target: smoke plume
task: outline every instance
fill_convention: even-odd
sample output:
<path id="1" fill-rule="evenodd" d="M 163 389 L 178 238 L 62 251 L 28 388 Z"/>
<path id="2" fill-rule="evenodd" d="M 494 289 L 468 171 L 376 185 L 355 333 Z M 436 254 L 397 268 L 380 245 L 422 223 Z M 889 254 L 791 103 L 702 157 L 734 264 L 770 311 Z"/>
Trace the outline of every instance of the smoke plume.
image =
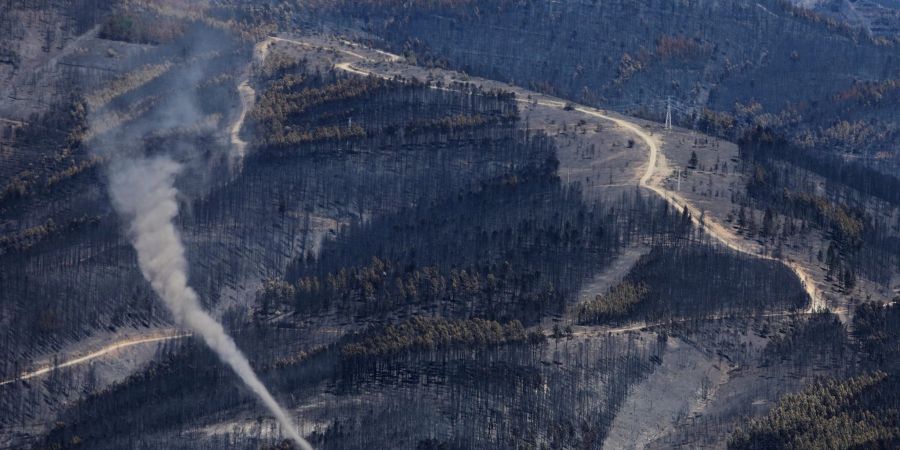
<path id="1" fill-rule="evenodd" d="M 222 326 L 203 310 L 197 294 L 187 283 L 187 265 L 183 244 L 172 220 L 178 215 L 177 190 L 174 185 L 175 178 L 181 169 L 179 164 L 167 157 L 140 158 L 117 161 L 110 168 L 110 192 L 114 207 L 129 223 L 130 238 L 137 253 L 140 270 L 173 315 L 176 322 L 202 337 L 206 343 L 241 379 L 258 397 L 279 422 L 283 431 L 303 449 L 309 450 L 313 449 L 298 433 L 288 416 L 272 396 L 254 372 L 248 361 Z"/>

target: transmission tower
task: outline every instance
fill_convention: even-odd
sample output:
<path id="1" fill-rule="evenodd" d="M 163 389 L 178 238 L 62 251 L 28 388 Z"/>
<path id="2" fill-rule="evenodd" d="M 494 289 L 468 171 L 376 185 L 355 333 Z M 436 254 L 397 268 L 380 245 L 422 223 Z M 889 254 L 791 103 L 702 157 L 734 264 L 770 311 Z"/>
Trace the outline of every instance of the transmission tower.
<path id="1" fill-rule="evenodd" d="M 667 108 L 666 112 L 665 127 L 663 127 L 667 130 L 671 130 L 672 128 L 672 112 L 671 97 L 667 97 Z"/>

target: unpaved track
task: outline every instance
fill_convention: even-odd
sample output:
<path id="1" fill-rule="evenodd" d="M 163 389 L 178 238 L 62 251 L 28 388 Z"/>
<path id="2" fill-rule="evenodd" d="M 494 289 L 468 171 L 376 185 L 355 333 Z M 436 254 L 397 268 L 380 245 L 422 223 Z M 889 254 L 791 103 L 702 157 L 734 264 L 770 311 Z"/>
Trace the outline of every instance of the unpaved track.
<path id="1" fill-rule="evenodd" d="M 714 220 L 700 220 L 702 212 L 679 194 L 665 189 L 653 182 L 658 167 L 659 141 L 641 129 L 639 125 L 620 118 L 608 116 L 595 109 L 586 107 L 576 107 L 577 111 L 613 122 L 637 135 L 649 148 L 649 159 L 645 172 L 639 180 L 640 186 L 649 189 L 658 195 L 681 212 L 686 208 L 690 214 L 695 225 L 699 226 L 723 245 L 728 248 L 738 252 L 769 260 L 780 261 L 788 267 L 795 273 L 811 300 L 808 309 L 810 313 L 826 308 L 824 301 L 806 271 L 793 261 L 778 259 L 752 250 L 745 244 L 743 239 L 737 236 L 729 229 Z"/>
<path id="2" fill-rule="evenodd" d="M 271 37 L 254 45 L 252 62 L 242 71 L 237 87 L 240 98 L 240 110 L 236 119 L 229 129 L 229 134 L 232 147 L 232 155 L 230 159 L 233 168 L 240 169 L 242 161 L 246 155 L 247 142 L 242 139 L 239 134 L 246 120 L 247 115 L 255 104 L 256 92 L 249 82 L 253 65 L 264 62 L 268 54 L 270 44 L 282 39 Z M 2 386 L 48 374 L 57 369 L 83 364 L 110 354 L 130 347 L 180 339 L 191 336 L 190 333 L 171 332 L 162 334 L 158 333 L 151 335 L 125 338 L 121 340 L 115 341 L 100 349 L 84 355 L 53 365 L 47 365 L 39 369 L 23 373 L 11 379 L 0 381 L 0 386 Z M 18 123 L 20 122 L 0 118 L 4 122 Z M 348 53 L 352 56 L 362 57 L 354 53 Z"/>
<path id="3" fill-rule="evenodd" d="M 239 167 L 246 155 L 247 147 L 247 142 L 240 137 L 240 131 L 244 126 L 248 112 L 254 107 L 256 99 L 256 92 L 250 83 L 250 77 L 254 65 L 263 63 L 268 55 L 271 43 L 284 42 L 306 46 L 311 46 L 304 42 L 272 36 L 254 45 L 252 62 L 243 71 L 237 85 L 240 99 L 240 110 L 237 117 L 229 131 L 233 152 L 231 160 L 233 166 Z M 338 69 L 359 75 L 366 76 L 370 73 L 354 69 L 349 63 L 337 65 Z M 365 61 L 373 60 L 353 51 L 340 49 L 342 54 Z M 395 62 L 401 60 L 400 56 L 376 50 L 378 54 L 390 61 Z M 346 45 L 353 45 L 346 41 L 342 41 Z"/>
<path id="4" fill-rule="evenodd" d="M 266 60 L 270 43 L 273 42 L 274 38 L 270 38 L 258 43 L 254 46 L 252 62 L 243 71 L 239 80 L 237 88 L 239 93 L 240 101 L 240 111 L 235 121 L 230 128 L 230 140 L 232 144 L 233 151 L 232 156 L 230 161 L 233 167 L 240 167 L 240 164 L 246 155 L 247 143 L 240 136 L 240 131 L 245 123 L 248 112 L 254 107 L 256 99 L 256 92 L 250 83 L 251 72 L 254 64 L 261 63 Z"/>
<path id="5" fill-rule="evenodd" d="M 567 104 L 577 112 L 611 122 L 633 133 L 647 145 L 649 152 L 646 168 L 638 181 L 639 185 L 653 192 L 669 203 L 680 213 L 685 209 L 690 213 L 693 223 L 731 250 L 767 260 L 778 261 L 784 264 L 794 272 L 811 300 L 806 312 L 813 313 L 827 308 L 825 301 L 805 269 L 792 260 L 775 258 L 755 250 L 749 242 L 718 222 L 707 218 L 700 220 L 704 213 L 679 194 L 665 189 L 657 184 L 654 180 L 660 169 L 660 141 L 642 129 L 640 125 L 623 117 L 613 116 L 601 110 L 553 98 L 515 86 L 516 91 L 527 95 L 517 95 L 515 100 L 521 103 L 534 104 L 551 108 L 564 108 Z M 354 66 L 354 61 L 343 61 L 335 64 L 335 68 L 350 73 L 363 76 L 374 76 L 387 79 L 395 75 L 366 67 Z M 335 46 L 330 49 L 364 63 L 382 62 L 396 63 L 402 60 L 399 56 L 376 50 L 377 54 L 385 57 L 382 61 Z M 278 41 L 296 44 L 310 48 L 322 48 L 300 40 L 282 38 L 269 38 Z M 360 48 L 357 44 L 341 41 L 342 45 Z M 431 85 L 435 89 L 450 90 L 446 87 Z"/>
<path id="6" fill-rule="evenodd" d="M 812 311 L 808 310 L 787 311 L 758 314 L 728 314 L 714 315 L 702 318 L 688 318 L 676 319 L 653 322 L 636 322 L 628 325 L 620 326 L 584 326 L 576 327 L 572 334 L 573 337 L 597 337 L 610 334 L 618 334 L 648 330 L 654 328 L 683 323 L 704 321 L 709 322 L 734 319 L 776 318 L 781 317 L 804 316 L 819 313 L 816 311 Z M 832 312 L 839 313 L 846 313 L 847 309 L 839 308 Z M 549 331 L 545 333 L 548 337 L 553 336 Z"/>
<path id="7" fill-rule="evenodd" d="M 678 194 L 658 186 L 654 181 L 659 168 L 660 144 L 657 139 L 643 130 L 639 124 L 620 117 L 612 116 L 598 109 L 551 98 L 543 94 L 528 91 L 517 87 L 518 91 L 530 95 L 532 99 L 516 96 L 518 102 L 553 108 L 563 108 L 570 104 L 577 112 L 611 122 L 633 133 L 645 143 L 649 150 L 647 165 L 639 180 L 639 185 L 657 194 L 680 212 L 686 207 L 691 215 L 693 222 L 726 247 L 738 252 L 769 260 L 780 261 L 792 270 L 798 277 L 811 300 L 808 310 L 746 316 L 751 317 L 769 317 L 811 314 L 826 308 L 826 304 L 805 270 L 794 261 L 777 259 L 755 251 L 729 229 L 712 220 L 700 221 L 702 212 Z M 0 386 L 46 374 L 56 369 L 81 364 L 104 356 L 118 350 L 133 346 L 184 338 L 191 334 L 172 334 L 174 335 L 131 338 L 115 342 L 95 352 L 55 365 L 22 374 L 15 378 L 0 382 Z M 241 101 L 241 110 L 230 130 L 230 135 L 238 163 L 245 156 L 247 143 L 240 138 L 239 134 L 248 113 L 255 103 L 256 92 L 249 84 L 250 68 L 248 67 L 238 84 Z M 672 323 L 668 321 L 655 323 L 642 322 L 620 327 L 586 327 L 575 331 L 574 336 L 594 336 L 639 331 Z M 300 40 L 278 37 L 270 37 L 254 46 L 253 62 L 264 62 L 272 42 L 283 42 L 315 49 L 323 47 Z M 333 46 L 331 50 L 366 63 L 381 62 L 397 63 L 403 60 L 400 56 L 378 50 L 373 51 L 382 57 L 380 61 L 350 50 Z M 394 74 L 377 72 L 372 69 L 354 66 L 352 60 L 335 63 L 335 69 L 362 76 L 374 76 L 387 79 L 393 78 Z M 432 85 L 432 89 L 453 90 L 447 87 Z M 357 44 L 341 41 L 343 45 L 356 48 Z M 728 317 L 709 317 L 710 320 L 724 319 Z"/>
<path id="8" fill-rule="evenodd" d="M 104 356 L 113 352 L 135 346 L 180 339 L 191 336 L 190 334 L 180 333 L 173 333 L 169 334 L 157 335 L 129 338 L 114 342 L 98 350 L 82 356 L 54 365 L 46 366 L 36 370 L 24 373 L 14 378 L 0 382 L 0 386 L 29 379 L 50 373 L 55 370 L 85 363 Z"/>

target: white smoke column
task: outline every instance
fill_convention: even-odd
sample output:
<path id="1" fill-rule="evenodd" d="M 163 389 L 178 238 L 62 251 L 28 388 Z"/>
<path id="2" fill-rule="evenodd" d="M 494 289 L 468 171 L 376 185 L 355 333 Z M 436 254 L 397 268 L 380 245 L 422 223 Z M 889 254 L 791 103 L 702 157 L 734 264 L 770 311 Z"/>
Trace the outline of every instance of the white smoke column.
<path id="1" fill-rule="evenodd" d="M 243 381 L 259 398 L 266 407 L 276 418 L 284 431 L 304 450 L 312 450 L 312 446 L 299 435 L 287 415 L 255 374 L 246 358 L 220 324 L 202 309 L 197 293 L 187 285 L 187 265 L 182 242 L 172 221 L 178 213 L 177 190 L 174 186 L 174 180 L 181 167 L 169 158 L 154 158 L 133 160 L 112 164 L 110 176 L 110 192 L 114 206 L 123 217 L 130 221 L 129 231 L 134 247 L 137 252 L 140 269 L 155 291 L 163 300 L 178 324 L 186 327 L 202 337 L 206 343 Z"/>

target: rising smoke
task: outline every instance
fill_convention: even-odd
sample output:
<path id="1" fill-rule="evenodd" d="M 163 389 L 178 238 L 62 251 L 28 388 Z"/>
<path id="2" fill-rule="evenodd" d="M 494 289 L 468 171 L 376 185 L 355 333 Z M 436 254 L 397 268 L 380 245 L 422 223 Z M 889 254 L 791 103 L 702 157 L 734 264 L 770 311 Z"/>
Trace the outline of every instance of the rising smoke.
<path id="1" fill-rule="evenodd" d="M 177 323 L 200 335 L 206 343 L 241 379 L 259 398 L 280 423 L 284 431 L 303 449 L 313 449 L 298 433 L 287 415 L 255 374 L 248 361 L 222 326 L 203 310 L 196 293 L 187 283 L 187 264 L 182 243 L 173 221 L 178 212 L 177 190 L 174 186 L 175 177 L 182 167 L 167 157 L 141 158 L 117 161 L 110 168 L 110 181 L 109 188 L 114 206 L 121 216 L 129 221 L 129 233 L 137 253 L 140 270 L 173 315 Z"/>
<path id="2" fill-rule="evenodd" d="M 198 295 L 188 284 L 188 267 L 183 243 L 173 222 L 179 211 L 178 190 L 175 186 L 175 178 L 182 170 L 189 171 L 195 188 L 209 178 L 215 164 L 215 157 L 209 158 L 207 149 L 199 152 L 189 137 L 220 135 L 221 130 L 200 107 L 197 88 L 202 81 L 221 72 L 221 63 L 215 63 L 217 55 L 240 54 L 235 50 L 242 44 L 227 34 L 196 24 L 189 29 L 180 43 L 179 57 L 171 71 L 167 73 L 165 86 L 157 89 L 158 103 L 151 111 L 105 133 L 101 132 L 90 144 L 95 154 L 110 160 L 108 188 L 113 205 L 128 227 L 129 236 L 137 253 L 140 270 L 170 311 L 177 323 L 198 335 L 234 371 L 278 421 L 284 433 L 305 450 L 313 449 L 298 433 L 290 418 L 265 387 L 233 340 L 219 323 L 203 310 Z M 93 130 L 103 129 L 103 111 L 91 111 L 90 119 Z M 166 153 L 173 156 L 144 156 L 160 153 L 155 137 L 166 137 Z M 186 134 L 190 139 L 177 139 Z"/>

